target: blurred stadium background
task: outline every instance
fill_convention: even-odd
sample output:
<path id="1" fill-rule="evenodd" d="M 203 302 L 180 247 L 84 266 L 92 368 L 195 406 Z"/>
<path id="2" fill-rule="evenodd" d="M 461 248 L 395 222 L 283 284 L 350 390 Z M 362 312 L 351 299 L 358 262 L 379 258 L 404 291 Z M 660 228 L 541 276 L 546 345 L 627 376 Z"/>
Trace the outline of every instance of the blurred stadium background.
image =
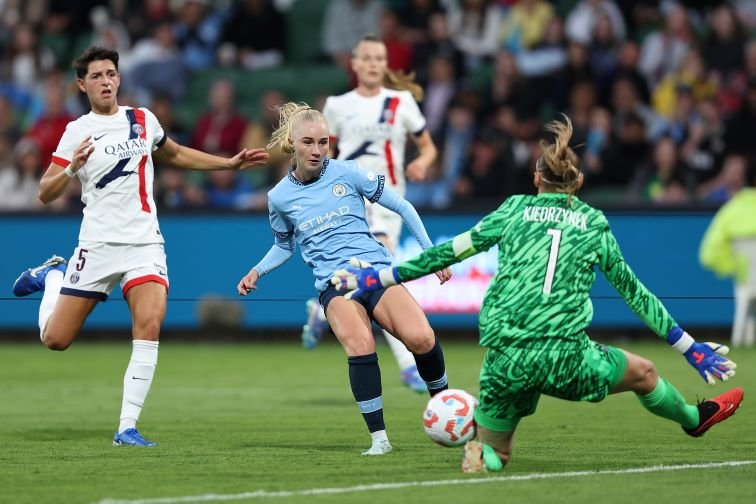
<path id="1" fill-rule="evenodd" d="M 76 183 L 65 197 L 44 208 L 36 198 L 37 184 L 68 121 L 87 111 L 86 98 L 76 89 L 70 60 L 93 43 L 120 51 L 122 80 L 119 103 L 151 107 L 173 139 L 207 151 L 226 154 L 265 144 L 278 119 L 270 108 L 286 100 L 303 100 L 320 107 L 325 97 L 350 90 L 349 51 L 364 33 L 377 33 L 387 44 L 391 68 L 414 72 L 427 93 L 422 107 L 440 155 L 427 182 L 409 185 L 408 198 L 419 208 L 437 242 L 475 223 L 509 194 L 532 191 L 528 174 L 539 152 L 537 143 L 543 124 L 563 111 L 572 118 L 587 180 L 582 197 L 606 211 L 631 264 L 685 326 L 716 329 L 726 334 L 732 314 L 731 287 L 700 268 L 696 257 L 700 239 L 715 210 L 746 184 L 756 158 L 756 42 L 756 0 L 728 1 L 518 0 L 26 0 L 0 2 L 0 230 L 6 239 L 0 273 L 3 280 L 0 331 L 6 335 L 26 329 L 34 331 L 37 303 L 11 300 L 10 285 L 19 271 L 56 253 L 67 256 L 75 245 L 81 205 Z M 234 284 L 269 247 L 265 192 L 285 171 L 285 161 L 274 155 L 266 168 L 238 174 L 221 172 L 204 175 L 157 167 L 155 191 L 167 244 L 172 290 L 165 330 L 189 331 L 217 327 L 293 337 L 304 320 L 302 301 L 313 294 L 309 273 L 298 258 L 263 282 L 261 290 L 244 302 L 233 300 Z M 493 253 L 458 267 L 454 285 L 439 290 L 429 280 L 412 287 L 439 330 L 474 332 L 477 306 L 495 265 Z M 596 328 L 623 330 L 640 326 L 607 285 L 599 282 L 595 290 Z M 128 313 L 118 295 L 92 316 L 87 329 L 128 330 Z M 417 249 L 408 238 L 399 251 L 400 258 Z"/>

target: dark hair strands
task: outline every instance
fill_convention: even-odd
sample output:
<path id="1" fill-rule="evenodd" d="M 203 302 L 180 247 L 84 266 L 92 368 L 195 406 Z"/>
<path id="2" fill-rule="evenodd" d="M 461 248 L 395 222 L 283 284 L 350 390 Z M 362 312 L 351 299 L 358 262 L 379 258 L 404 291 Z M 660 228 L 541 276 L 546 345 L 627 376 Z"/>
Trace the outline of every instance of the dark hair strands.
<path id="1" fill-rule="evenodd" d="M 117 72 L 118 68 L 119 56 L 118 52 L 102 47 L 94 46 L 87 49 L 77 58 L 73 62 L 72 66 L 75 71 L 77 78 L 82 79 L 86 77 L 89 65 L 92 61 L 108 60 L 112 61 Z"/>

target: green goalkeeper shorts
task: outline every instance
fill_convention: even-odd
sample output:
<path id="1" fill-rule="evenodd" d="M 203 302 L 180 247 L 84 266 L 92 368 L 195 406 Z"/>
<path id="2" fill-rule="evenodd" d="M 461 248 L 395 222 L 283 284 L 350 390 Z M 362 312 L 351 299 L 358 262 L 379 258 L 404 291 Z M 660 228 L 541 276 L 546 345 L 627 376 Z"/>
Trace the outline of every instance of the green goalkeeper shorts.
<path id="1" fill-rule="evenodd" d="M 480 400 L 475 412 L 475 419 L 478 424 L 490 430 L 501 432 L 513 430 L 521 418 L 534 413 L 541 393 L 566 400 L 597 402 L 603 400 L 609 392 L 618 385 L 625 373 L 627 362 L 625 354 L 619 349 L 591 341 L 587 336 L 577 341 L 555 343 L 549 340 L 524 348 L 487 349 L 480 375 Z"/>

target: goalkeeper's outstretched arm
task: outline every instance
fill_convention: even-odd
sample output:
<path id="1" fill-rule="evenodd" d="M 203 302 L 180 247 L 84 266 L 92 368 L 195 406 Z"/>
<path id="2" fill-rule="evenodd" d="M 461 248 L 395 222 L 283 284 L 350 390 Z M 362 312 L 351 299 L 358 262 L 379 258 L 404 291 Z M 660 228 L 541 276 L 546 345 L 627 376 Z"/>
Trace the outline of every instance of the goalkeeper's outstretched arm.
<path id="1" fill-rule="evenodd" d="M 714 385 L 716 378 L 724 382 L 735 375 L 736 364 L 723 356 L 730 352 L 727 346 L 709 342 L 699 344 L 689 334 L 679 327 L 660 300 L 643 285 L 627 264 L 611 231 L 607 228 L 602 239 L 599 266 L 608 280 L 615 288 L 629 306 L 653 331 L 684 356 L 689 363 L 709 385 Z"/>
<path id="2" fill-rule="evenodd" d="M 395 270 L 396 280 L 400 282 L 409 281 L 443 269 L 457 263 L 482 251 L 475 248 L 472 242 L 471 231 L 467 231 L 439 245 L 427 249 L 419 255 L 396 266 Z"/>
<path id="3" fill-rule="evenodd" d="M 443 270 L 448 267 L 482 251 L 475 248 L 472 243 L 470 230 L 451 240 L 427 249 L 419 255 L 394 267 L 387 267 L 377 270 L 371 265 L 355 257 L 349 259 L 352 267 L 335 271 L 330 282 L 339 290 L 349 290 L 345 298 L 350 299 L 363 293 L 374 291 L 425 276 L 431 273 Z"/>

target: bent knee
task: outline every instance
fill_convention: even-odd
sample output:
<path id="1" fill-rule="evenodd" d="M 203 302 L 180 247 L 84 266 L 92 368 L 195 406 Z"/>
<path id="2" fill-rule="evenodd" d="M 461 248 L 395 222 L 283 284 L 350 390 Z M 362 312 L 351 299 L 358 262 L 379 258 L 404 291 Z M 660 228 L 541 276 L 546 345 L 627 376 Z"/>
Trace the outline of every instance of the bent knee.
<path id="1" fill-rule="evenodd" d="M 402 335 L 402 339 L 408 349 L 414 354 L 422 355 L 428 353 L 434 348 L 436 341 L 435 334 L 431 327 L 427 326 L 413 331 L 406 335 Z"/>
<path id="2" fill-rule="evenodd" d="M 642 359 L 639 368 L 639 375 L 644 379 L 652 378 L 656 378 L 658 374 L 655 366 L 653 362 L 646 359 Z"/>
<path id="3" fill-rule="evenodd" d="M 371 332 L 366 331 L 362 332 L 352 333 L 346 336 L 337 333 L 336 335 L 348 356 L 356 356 L 372 354 L 376 351 L 375 346 L 375 342 Z"/>
<path id="4" fill-rule="evenodd" d="M 650 393 L 655 387 L 658 381 L 658 372 L 653 362 L 647 359 L 639 358 L 632 368 L 633 376 L 636 387 L 635 388 L 637 392 L 644 393 Z"/>
<path id="5" fill-rule="evenodd" d="M 41 340 L 49 350 L 62 351 L 67 349 L 71 345 L 73 338 L 68 335 L 58 332 L 45 330 L 43 333 Z"/>

